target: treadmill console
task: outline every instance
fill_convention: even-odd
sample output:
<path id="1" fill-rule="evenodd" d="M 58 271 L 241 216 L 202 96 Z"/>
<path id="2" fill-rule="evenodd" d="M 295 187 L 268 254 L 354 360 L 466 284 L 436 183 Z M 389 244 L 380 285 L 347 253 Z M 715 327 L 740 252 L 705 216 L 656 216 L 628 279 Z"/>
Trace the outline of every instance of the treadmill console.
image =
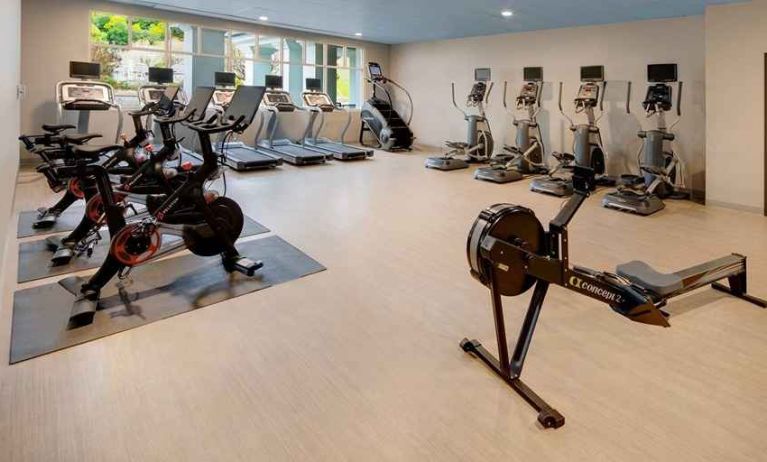
<path id="1" fill-rule="evenodd" d="M 229 105 L 236 90 L 230 89 L 216 89 L 213 94 L 212 99 L 213 105 L 226 109 Z"/>
<path id="2" fill-rule="evenodd" d="M 67 81 L 59 83 L 57 92 L 58 102 L 64 109 L 69 110 L 95 111 L 102 110 L 109 110 L 114 103 L 112 87 L 108 84 L 102 82 L 84 81 Z"/>
<path id="3" fill-rule="evenodd" d="M 158 84 L 154 85 L 144 85 L 138 88 L 138 96 L 139 100 L 142 105 L 159 102 L 162 97 L 168 88 L 177 87 L 172 85 L 167 85 Z M 179 90 L 175 98 L 182 103 L 186 103 L 186 98 L 182 91 Z"/>
<path id="4" fill-rule="evenodd" d="M 324 112 L 331 112 L 335 110 L 335 106 L 330 98 L 326 93 L 318 92 L 304 92 L 302 95 L 305 105 L 309 107 L 315 107 L 319 108 Z"/>
<path id="5" fill-rule="evenodd" d="M 280 112 L 291 112 L 295 110 L 295 106 L 290 95 L 287 91 L 269 89 L 265 94 L 263 100 L 263 104 L 268 107 L 276 108 Z"/>

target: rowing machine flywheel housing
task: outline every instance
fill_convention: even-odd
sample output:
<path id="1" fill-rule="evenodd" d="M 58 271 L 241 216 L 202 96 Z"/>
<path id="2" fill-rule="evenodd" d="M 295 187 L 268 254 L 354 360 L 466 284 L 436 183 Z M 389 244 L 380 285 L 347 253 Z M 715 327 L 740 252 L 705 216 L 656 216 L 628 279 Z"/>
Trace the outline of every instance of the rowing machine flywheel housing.
<path id="1" fill-rule="evenodd" d="M 503 296 L 515 296 L 523 293 L 534 285 L 535 279 L 525 271 L 524 252 L 518 251 L 503 256 L 503 261 L 491 262 L 485 256 L 487 250 L 482 250 L 482 242 L 489 236 L 517 245 L 532 253 L 541 254 L 544 245 L 545 233 L 542 225 L 531 209 L 511 204 L 497 204 L 482 211 L 472 227 L 467 240 L 467 255 L 472 275 L 488 288 L 492 280 L 490 271 L 494 272 L 496 288 Z"/>

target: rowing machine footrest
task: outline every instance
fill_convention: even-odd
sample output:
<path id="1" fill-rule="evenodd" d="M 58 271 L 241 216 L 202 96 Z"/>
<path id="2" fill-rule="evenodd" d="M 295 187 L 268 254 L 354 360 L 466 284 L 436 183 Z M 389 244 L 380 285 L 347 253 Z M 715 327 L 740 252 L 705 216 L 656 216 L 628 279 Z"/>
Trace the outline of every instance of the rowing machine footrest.
<path id="1" fill-rule="evenodd" d="M 646 263 L 641 261 L 636 260 L 616 266 L 616 273 L 621 276 L 628 279 L 633 283 L 652 292 L 661 296 L 666 296 L 682 288 L 683 286 L 683 280 L 678 275 L 671 273 L 663 273 L 659 272 Z"/>

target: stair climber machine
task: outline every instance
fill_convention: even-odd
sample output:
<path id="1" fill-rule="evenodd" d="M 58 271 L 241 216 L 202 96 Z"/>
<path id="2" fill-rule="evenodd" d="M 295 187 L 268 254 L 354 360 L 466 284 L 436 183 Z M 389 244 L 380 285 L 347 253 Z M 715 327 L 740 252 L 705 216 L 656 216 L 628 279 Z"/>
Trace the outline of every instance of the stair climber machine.
<path id="1" fill-rule="evenodd" d="M 518 181 L 529 175 L 536 175 L 545 174 L 548 170 L 544 162 L 545 152 L 540 125 L 537 120 L 537 115 L 541 108 L 541 94 L 543 82 L 543 70 L 539 67 L 532 68 L 528 67 L 523 69 L 525 82 L 516 98 L 516 111 L 512 110 L 513 117 L 513 124 L 516 128 L 515 146 L 504 146 L 505 153 L 494 156 L 491 160 L 491 165 L 487 167 L 481 167 L 475 171 L 475 179 L 502 184 Z M 504 82 L 504 91 L 503 102 L 504 108 L 508 110 L 507 103 L 507 82 Z M 516 112 L 521 110 L 527 112 L 527 117 L 523 119 L 516 119 Z"/>
<path id="2" fill-rule="evenodd" d="M 573 121 L 564 111 L 562 105 L 562 96 L 563 82 L 559 86 L 558 104 L 560 112 L 570 123 L 570 130 L 574 133 L 573 148 L 573 153 L 565 153 L 553 152 L 552 156 L 557 160 L 557 165 L 550 170 L 547 176 L 534 179 L 531 183 L 531 191 L 563 197 L 571 195 L 573 191 L 571 173 L 574 165 L 593 169 L 598 177 L 595 184 L 607 186 L 613 185 L 614 181 L 605 175 L 606 152 L 598 124 L 604 113 L 603 103 L 606 86 L 603 66 L 586 66 L 581 68 L 581 83 L 576 97 L 574 101 L 575 109 L 575 114 L 585 114 L 588 121 L 584 124 L 575 125 Z M 599 117 L 595 117 L 595 110 L 598 106 L 600 113 Z"/>
<path id="3" fill-rule="evenodd" d="M 303 110 L 294 104 L 290 94 L 282 88 L 282 76 L 267 75 L 265 79 L 266 91 L 263 100 L 263 104 L 269 115 L 266 131 L 267 138 L 258 142 L 259 148 L 284 161 L 296 166 L 325 163 L 327 159 L 332 159 L 333 155 L 328 151 L 306 144 L 296 143 L 286 138 L 274 140 L 279 124 L 280 112 L 293 112 Z M 265 117 L 261 121 L 256 137 L 259 140 Z M 301 139 L 305 139 L 311 127 L 308 125 Z"/>
<path id="4" fill-rule="evenodd" d="M 319 137 L 324 125 L 326 113 L 331 113 L 339 109 L 330 98 L 328 94 L 323 91 L 321 79 L 306 78 L 306 90 L 302 94 L 304 105 L 310 111 L 310 117 L 302 144 L 321 149 L 328 152 L 337 160 L 358 160 L 373 157 L 374 153 L 372 149 L 348 145 L 344 143 L 345 136 L 351 123 L 351 111 L 345 110 L 347 117 L 346 123 L 340 135 L 339 142 Z M 314 128 L 319 117 L 319 124 L 316 129 Z"/>
<path id="5" fill-rule="evenodd" d="M 379 64 L 374 62 L 368 62 L 368 80 L 373 89 L 373 94 L 363 105 L 360 113 L 361 119 L 359 138 L 359 144 L 365 145 L 363 140 L 365 132 L 371 132 L 378 142 L 376 148 L 388 151 L 394 151 L 411 150 L 415 138 L 409 126 L 412 120 L 414 109 L 412 98 L 409 92 L 395 81 L 385 76 Z M 389 84 L 406 94 L 409 104 L 409 110 L 407 119 L 404 118 L 394 109 L 392 95 L 389 89 Z"/>
<path id="6" fill-rule="evenodd" d="M 570 264 L 569 253 L 568 225 L 595 186 L 595 174 L 590 168 L 576 165 L 572 176 L 574 193 L 566 202 L 546 230 L 531 209 L 511 204 L 497 204 L 482 211 L 470 231 L 467 244 L 467 253 L 472 276 L 490 290 L 497 338 L 497 358 L 476 340 L 463 339 L 460 344 L 463 350 L 482 361 L 538 412 L 538 420 L 544 428 L 558 428 L 565 424 L 565 418 L 547 403 L 521 380 L 524 363 L 549 286 L 553 284 L 604 303 L 618 314 L 638 323 L 668 327 L 668 314 L 661 311 L 670 299 L 707 285 L 763 308 L 767 307 L 767 301 L 747 294 L 746 256 L 732 254 L 672 273 L 661 273 L 642 261 L 636 260 L 617 266 L 615 272 L 600 271 Z M 502 296 L 512 297 L 520 295 L 534 288 L 516 343 L 510 353 L 506 332 Z M 717 282 L 726 279 L 727 285 Z"/>
<path id="7" fill-rule="evenodd" d="M 642 145 L 637 155 L 640 175 L 621 175 L 617 190 L 609 193 L 601 200 L 604 207 L 645 216 L 654 214 L 665 207 L 663 200 L 668 198 L 683 199 L 687 198 L 687 194 L 683 192 L 684 184 L 683 164 L 673 149 L 672 143 L 676 137 L 671 131 L 682 118 L 681 105 L 682 82 L 677 80 L 677 64 L 648 64 L 648 89 L 642 105 L 648 118 L 655 118 L 656 126 L 654 130 L 641 131 L 637 134 L 642 141 Z M 672 109 L 673 93 L 672 83 L 676 83 L 677 91 L 676 112 L 678 119 L 667 128 L 664 114 Z"/>
<path id="8" fill-rule="evenodd" d="M 491 70 L 487 68 L 477 68 L 474 72 L 474 82 L 466 100 L 467 109 L 475 108 L 477 113 L 472 115 L 457 105 L 455 98 L 455 83 L 451 84 L 453 105 L 463 116 L 468 125 L 468 133 L 466 142 L 454 141 L 446 141 L 446 151 L 441 157 L 428 157 L 425 163 L 426 167 L 438 170 L 447 171 L 468 168 L 469 163 L 479 163 L 489 161 L 493 154 L 494 144 L 489 122 L 486 117 L 485 108 L 489 99 L 493 86 L 491 79 Z"/>
<path id="9" fill-rule="evenodd" d="M 55 160 L 57 153 L 62 154 L 66 151 L 60 143 L 81 144 L 100 135 L 89 134 L 90 113 L 113 110 L 117 116 L 117 126 L 115 136 L 115 143 L 119 138 L 122 128 L 123 118 L 120 106 L 116 103 L 112 86 L 105 82 L 100 81 L 100 63 L 71 61 L 69 69 L 70 80 L 58 82 L 56 86 L 56 99 L 58 115 L 57 125 L 44 125 L 43 129 L 48 135 L 58 138 L 60 149 L 55 151 L 32 148 L 32 151 L 43 157 L 44 163 L 38 167 L 38 171 L 44 175 L 54 191 L 67 190 L 62 198 L 53 206 L 40 208 L 33 224 L 34 229 L 47 229 L 54 226 L 59 216 L 68 208 L 83 197 L 77 184 L 67 184 L 67 186 L 54 176 L 51 163 L 46 161 Z M 77 125 L 72 125 L 65 122 L 66 114 L 70 112 L 77 112 Z M 73 128 L 82 136 L 63 135 L 64 131 Z M 23 140 L 28 149 L 33 146 L 27 143 L 31 139 L 27 137 L 27 141 Z M 42 144 L 50 143 L 50 138 Z"/>
<path id="10" fill-rule="evenodd" d="M 168 194 L 184 180 L 184 175 L 192 173 L 197 168 L 190 162 L 181 162 L 173 125 L 182 120 L 191 120 L 201 113 L 203 117 L 213 89 L 202 87 L 196 89 L 192 100 L 186 109 L 183 119 L 172 120 L 177 108 L 173 102 L 179 88 L 175 86 L 168 86 L 158 102 L 149 103 L 140 110 L 129 113 L 133 121 L 135 136 L 120 145 L 94 146 L 81 146 L 72 149 L 74 160 L 57 169 L 63 176 L 67 172 L 82 186 L 86 207 L 80 223 L 66 236 L 53 236 L 46 239 L 47 248 L 52 252 L 51 265 L 56 266 L 65 265 L 84 254 L 90 257 L 96 244 L 102 239 L 100 232 L 105 220 L 102 197 L 95 177 L 83 169 L 74 168 L 83 162 L 96 164 L 106 172 L 107 176 L 122 201 L 131 204 L 125 209 L 137 217 L 143 217 L 146 213 L 139 214 L 133 206 L 137 204 L 147 205 L 147 195 L 156 194 Z M 150 144 L 151 136 L 142 119 L 155 117 L 163 136 L 163 145 L 156 150 L 137 152 Z M 115 174 L 114 166 L 128 161 L 132 164 L 130 169 L 123 169 L 122 174 Z"/>
<path id="11" fill-rule="evenodd" d="M 184 177 L 184 181 L 170 194 L 150 195 L 147 202 L 148 216 L 129 222 L 124 217 L 126 205 L 121 194 L 114 190 L 105 169 L 96 163 L 80 162 L 74 169 L 79 169 L 83 175 L 89 175 L 95 178 L 111 238 L 109 253 L 99 270 L 82 285 L 63 283 L 64 288 L 76 296 L 70 316 L 70 328 L 91 324 L 97 311 L 102 288 L 116 276 L 124 279 L 134 267 L 163 257 L 186 248 L 198 256 L 220 256 L 227 272 L 239 272 L 251 277 L 264 264 L 240 255 L 234 244 L 240 235 L 244 224 L 244 215 L 236 202 L 206 189 L 206 184 L 219 173 L 218 158 L 212 147 L 211 135 L 232 131 L 242 132 L 252 123 L 264 93 L 264 87 L 239 86 L 223 118 L 213 118 L 196 122 L 188 121 L 182 122 L 198 135 L 204 162 L 200 168 Z M 167 244 L 162 238 L 168 234 L 182 238 Z"/>

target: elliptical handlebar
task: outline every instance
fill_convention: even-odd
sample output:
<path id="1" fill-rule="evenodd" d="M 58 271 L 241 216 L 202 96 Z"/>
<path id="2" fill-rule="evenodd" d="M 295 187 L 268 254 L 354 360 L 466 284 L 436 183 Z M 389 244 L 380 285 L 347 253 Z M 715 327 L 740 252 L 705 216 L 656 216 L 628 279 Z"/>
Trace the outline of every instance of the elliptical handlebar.
<path id="1" fill-rule="evenodd" d="M 632 81 L 628 81 L 627 84 L 627 93 L 626 106 L 626 110 L 627 114 L 631 114 L 630 105 L 631 96 L 632 90 Z"/>
<path id="2" fill-rule="evenodd" d="M 562 102 L 563 86 L 563 82 L 561 81 L 559 82 L 558 99 L 558 107 L 561 114 L 569 121 L 570 125 L 570 127 L 574 127 L 574 123 L 572 119 L 564 112 Z"/>
<path id="3" fill-rule="evenodd" d="M 494 86 L 494 82 L 490 81 L 488 84 L 487 90 L 485 94 L 484 104 L 488 104 L 490 95 Z"/>
<path id="4" fill-rule="evenodd" d="M 672 130 L 681 120 L 682 116 L 682 111 L 681 106 L 682 96 L 683 82 L 679 80 L 678 85 L 677 101 L 676 106 L 677 118 L 668 128 L 668 130 Z"/>
<path id="5" fill-rule="evenodd" d="M 455 97 L 455 82 L 451 82 L 452 102 L 454 107 L 466 117 L 469 115 L 462 109 L 458 106 Z"/>

